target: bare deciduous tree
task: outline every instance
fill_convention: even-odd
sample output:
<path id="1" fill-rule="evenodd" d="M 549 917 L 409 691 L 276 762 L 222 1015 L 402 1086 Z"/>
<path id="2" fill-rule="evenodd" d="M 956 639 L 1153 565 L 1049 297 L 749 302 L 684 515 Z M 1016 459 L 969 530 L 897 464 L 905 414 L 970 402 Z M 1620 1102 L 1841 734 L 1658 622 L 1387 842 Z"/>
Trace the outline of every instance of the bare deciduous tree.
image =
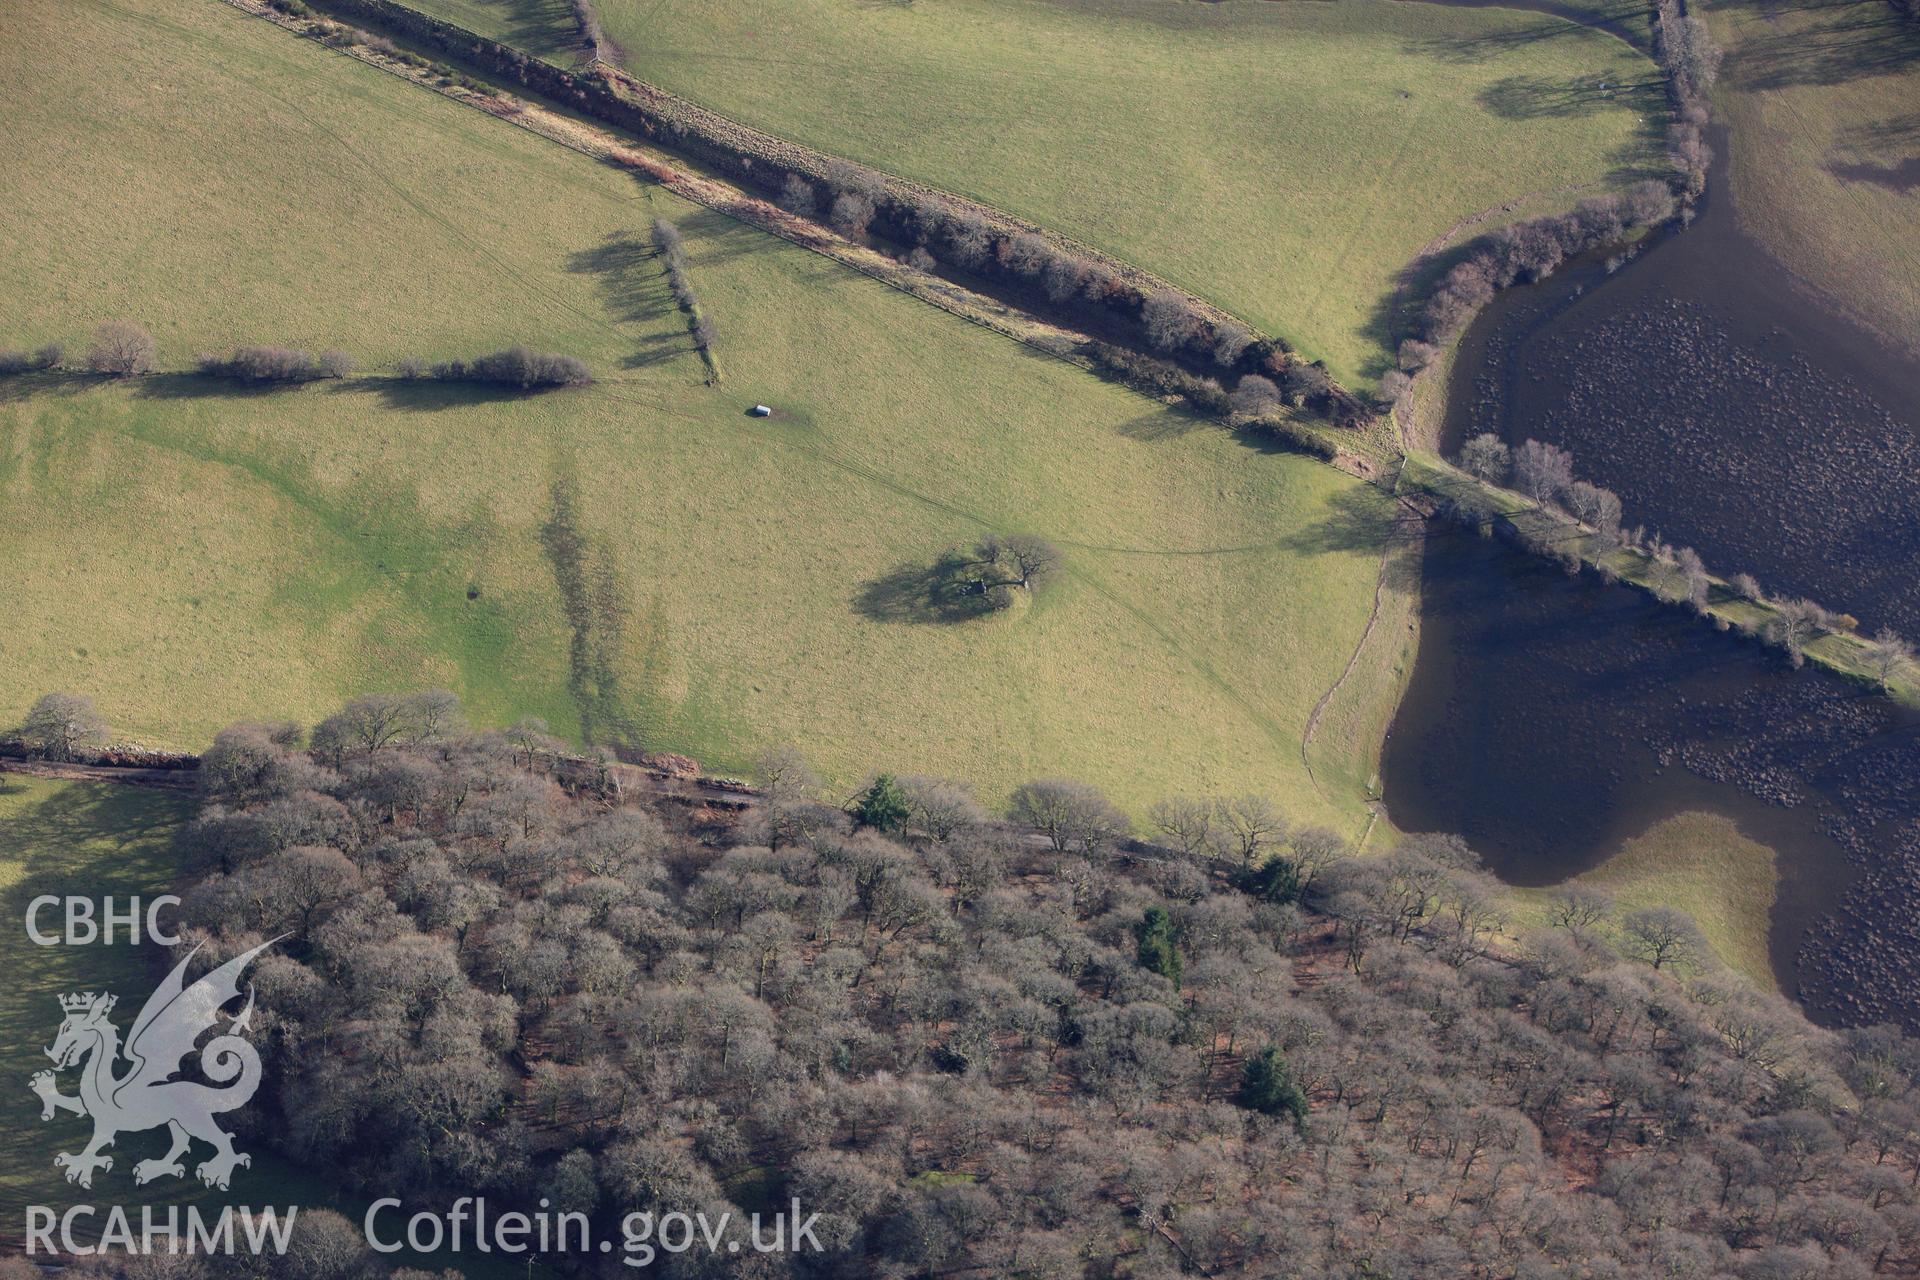
<path id="1" fill-rule="evenodd" d="M 1215 802 L 1202 798 L 1182 797 L 1167 797 L 1155 803 L 1148 816 L 1153 829 L 1175 849 L 1187 856 L 1196 856 L 1208 850 L 1213 829 Z"/>
<path id="2" fill-rule="evenodd" d="M 1249 374 L 1240 378 L 1230 397 L 1230 405 L 1233 412 L 1254 417 L 1262 416 L 1281 407 L 1283 400 L 1279 389 L 1273 381 L 1263 375 Z"/>
<path id="3" fill-rule="evenodd" d="M 28 372 L 43 371 L 57 367 L 64 355 L 64 348 L 59 343 L 50 343 L 33 352 L 21 350 L 0 350 L 0 376 L 12 376 Z"/>
<path id="4" fill-rule="evenodd" d="M 1045 539 L 1029 534 L 989 534 L 978 543 L 977 553 L 981 562 L 991 567 L 998 579 L 987 583 L 988 588 L 1011 587 L 1033 590 L 1047 582 L 1061 568 L 1062 558 L 1058 549 Z"/>
<path id="5" fill-rule="evenodd" d="M 818 213 L 818 196 L 813 184 L 798 174 L 789 173 L 784 182 L 777 204 L 788 211 L 807 218 L 815 218 Z"/>
<path id="6" fill-rule="evenodd" d="M 92 372 L 117 376 L 133 376 L 151 372 L 155 365 L 156 350 L 153 338 L 143 327 L 125 320 L 115 320 L 100 325 L 96 330 L 86 358 L 87 368 Z"/>
<path id="7" fill-rule="evenodd" d="M 1776 602 L 1774 615 L 1767 624 L 1765 634 L 1769 642 L 1785 650 L 1796 667 L 1803 664 L 1805 645 L 1833 628 L 1832 614 L 1815 602 L 1801 597 Z"/>
<path id="8" fill-rule="evenodd" d="M 874 202 L 869 196 L 858 192 L 844 192 L 836 196 L 831 208 L 830 217 L 831 224 L 844 235 L 857 236 L 866 232 L 876 211 Z"/>
<path id="9" fill-rule="evenodd" d="M 344 377 L 353 367 L 353 360 L 343 351 L 329 350 L 314 358 L 306 350 L 259 345 L 237 347 L 226 357 L 204 353 L 195 359 L 196 368 L 202 375 L 254 382 L 305 382 L 328 378 Z"/>
<path id="10" fill-rule="evenodd" d="M 1604 921 L 1611 915 L 1614 907 L 1612 898 L 1602 890 L 1578 883 L 1569 883 L 1555 890 L 1549 900 L 1548 920 L 1555 927 L 1565 929 L 1576 937 L 1584 936 L 1587 930 Z"/>
<path id="11" fill-rule="evenodd" d="M 1883 690 L 1888 689 L 1897 678 L 1913 669 L 1915 661 L 1915 652 L 1912 644 L 1890 629 L 1882 627 L 1867 643 L 1867 653 L 1870 666 Z"/>
<path id="12" fill-rule="evenodd" d="M 434 379 L 452 382 L 470 382 L 514 386 L 524 389 L 583 385 L 591 382 L 592 378 L 585 364 L 576 357 L 561 354 L 535 352 L 523 344 L 466 361 L 458 360 L 436 363 L 429 372 Z"/>
<path id="13" fill-rule="evenodd" d="M 1573 460 L 1569 452 L 1556 446 L 1529 438 L 1515 451 L 1513 461 L 1514 478 L 1521 491 L 1537 503 L 1547 503 L 1569 488 L 1573 478 Z"/>
<path id="14" fill-rule="evenodd" d="M 1141 317 L 1147 339 L 1155 349 L 1167 352 L 1176 351 L 1202 336 L 1205 327 L 1188 299 L 1170 290 L 1160 290 L 1150 295 L 1143 306 Z"/>
<path id="15" fill-rule="evenodd" d="M 65 691 L 55 691 L 43 695 L 33 704 L 19 730 L 19 736 L 28 749 L 53 760 L 65 761 L 74 759 L 80 748 L 99 744 L 105 740 L 107 725 L 87 696 Z"/>
<path id="16" fill-rule="evenodd" d="M 1261 860 L 1263 854 L 1285 835 L 1286 825 L 1277 808 L 1265 797 L 1250 794 L 1220 801 L 1215 811 L 1216 836 L 1225 847 L 1223 852 L 1239 859 L 1244 866 L 1251 867 Z"/>
<path id="17" fill-rule="evenodd" d="M 1231 369 L 1255 340 L 1255 336 L 1243 326 L 1232 323 L 1218 325 L 1215 331 L 1213 358 L 1222 367 Z"/>
<path id="18" fill-rule="evenodd" d="M 1621 504 L 1618 496 L 1608 489 L 1582 481 L 1575 481 L 1568 490 L 1568 505 L 1571 512 L 1580 520 L 1608 537 L 1616 537 L 1619 531 L 1621 515 Z"/>
<path id="19" fill-rule="evenodd" d="M 1045 834 L 1057 852 L 1090 851 L 1125 834 L 1131 823 L 1099 790 L 1087 784 L 1064 779 L 1039 779 L 1024 784 L 1014 791 L 1007 814 L 1012 821 L 1029 826 Z"/>
<path id="20" fill-rule="evenodd" d="M 1494 484 L 1503 483 L 1511 470 L 1512 462 L 1511 449 L 1493 433 L 1481 433 L 1466 441 L 1459 454 L 1459 464 L 1467 473 L 1484 482 Z"/>
<path id="21" fill-rule="evenodd" d="M 1707 604 L 1710 585 L 1710 579 L 1702 559 L 1696 551 L 1689 547 L 1683 547 L 1676 552 L 1673 559 L 1673 567 L 1677 577 L 1678 596 L 1697 611 L 1704 611 Z"/>
<path id="22" fill-rule="evenodd" d="M 1622 948 L 1629 956 L 1649 964 L 1657 970 L 1669 965 L 1682 966 L 1698 962 L 1707 954 L 1706 942 L 1692 918 L 1680 909 L 1662 906 L 1632 911 L 1622 920 Z"/>
<path id="23" fill-rule="evenodd" d="M 948 841 L 958 833 L 983 821 L 985 816 L 968 784 L 950 779 L 924 776 L 905 776 L 897 780 L 906 801 L 909 827 L 940 842 Z"/>

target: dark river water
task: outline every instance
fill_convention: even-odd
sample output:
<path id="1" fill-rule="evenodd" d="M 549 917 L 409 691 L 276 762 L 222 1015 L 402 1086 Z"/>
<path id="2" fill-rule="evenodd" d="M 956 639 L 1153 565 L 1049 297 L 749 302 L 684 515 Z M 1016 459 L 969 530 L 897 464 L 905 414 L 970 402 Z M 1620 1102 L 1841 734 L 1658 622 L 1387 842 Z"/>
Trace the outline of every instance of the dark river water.
<path id="1" fill-rule="evenodd" d="M 1920 1030 L 1920 718 L 1842 680 L 1788 668 L 1778 655 L 1588 575 L 1574 580 L 1493 540 L 1437 529 L 1424 556 L 1425 615 L 1416 670 L 1382 759 L 1386 803 L 1399 828 L 1461 832 L 1509 882 L 1540 886 L 1580 873 L 1662 819 L 1685 811 L 1715 811 L 1779 852 L 1782 881 L 1770 937 L 1780 984 L 1823 1021 L 1851 1024 L 1896 1018 Z M 1627 519 L 1699 550 L 1716 571 L 1750 570 L 1774 591 L 1805 596 L 1919 634 L 1920 365 L 1831 311 L 1738 229 L 1722 170 L 1704 213 L 1689 230 L 1663 236 L 1614 272 L 1597 263 L 1498 299 L 1469 330 L 1459 349 L 1445 431 L 1447 448 L 1474 431 L 1548 440 L 1574 451 L 1578 473 L 1621 494 Z"/>
<path id="2" fill-rule="evenodd" d="M 1627 524 L 1657 529 L 1675 545 L 1691 545 L 1720 573 L 1753 572 L 1775 593 L 1808 596 L 1865 622 L 1920 634 L 1920 359 L 1836 313 L 1739 228 L 1724 162 L 1715 168 L 1701 215 L 1690 229 L 1663 235 L 1614 274 L 1593 263 L 1537 286 L 1510 291 L 1489 306 L 1462 343 L 1444 429 L 1449 450 L 1468 434 L 1491 430 L 1516 444 L 1531 436 L 1571 450 L 1578 474 L 1621 494 Z"/>

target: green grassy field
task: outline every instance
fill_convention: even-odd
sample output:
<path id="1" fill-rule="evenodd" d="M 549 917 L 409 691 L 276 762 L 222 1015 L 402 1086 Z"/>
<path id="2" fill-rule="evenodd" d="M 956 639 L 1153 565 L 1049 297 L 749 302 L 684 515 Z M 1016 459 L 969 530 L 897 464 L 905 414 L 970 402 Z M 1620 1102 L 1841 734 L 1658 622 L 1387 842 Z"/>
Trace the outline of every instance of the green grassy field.
<path id="1" fill-rule="evenodd" d="M 1687 812 L 1663 820 L 1639 836 L 1626 841 L 1609 859 L 1576 880 L 1600 889 L 1614 898 L 1618 914 L 1658 906 L 1674 906 L 1693 917 L 1719 960 L 1768 992 L 1778 989 L 1769 958 L 1768 931 L 1778 883 L 1774 850 L 1743 835 L 1731 820 L 1713 813 Z M 1514 889 L 1516 922 L 1544 927 L 1551 890 Z"/>
<path id="2" fill-rule="evenodd" d="M 1902 18 L 1886 3 L 1820 0 L 1807 5 L 1719 4 L 1712 8 L 1712 25 L 1729 52 L 1714 103 L 1732 126 L 1733 176 L 1742 222 L 1794 270 L 1864 321 L 1920 351 L 1920 207 L 1920 36 L 1920 24 Z"/>
<path id="3" fill-rule="evenodd" d="M 840 0 L 598 0 L 602 20 L 641 77 L 769 131 L 978 198 L 1112 251 L 1285 336 L 1344 379 L 1366 384 L 1387 367 L 1381 311 L 1404 264 L 1461 218 L 1530 195 L 1529 209 L 1573 202 L 1576 188 L 1644 175 L 1666 111 L 1652 65 L 1619 40 L 1535 13 L 1379 1 L 1188 3 L 1159 0 L 948 0 L 932 5 Z M 455 19 L 473 13 L 474 0 L 421 0 L 422 7 Z M 506 35 L 512 6 L 489 6 L 489 33 Z"/>
<path id="4" fill-rule="evenodd" d="M 430 11 L 443 19 L 524 50 L 563 66 L 570 65 L 581 57 L 579 31 L 566 0 L 436 0 Z"/>
<path id="5" fill-rule="evenodd" d="M 1344 670 L 1368 616 L 1389 504 L 1328 467 L 1259 449 L 492 119 L 207 0 L 175 0 L 148 14 L 104 0 L 36 1 L 0 15 L 0 70 L 13 93 L 1 213 L 20 252 L 0 262 L 10 344 L 82 338 L 97 319 L 127 315 L 153 327 L 165 366 L 237 341 L 343 347 L 370 365 L 528 343 L 585 357 L 604 381 L 584 391 L 505 399 L 375 377 L 255 394 L 191 378 L 20 380 L 0 391 L 0 516 L 15 624 L 0 641 L 0 719 L 49 686 L 81 688 L 131 737 L 192 746 L 235 717 L 313 716 L 365 688 L 446 684 L 487 724 L 530 713 L 738 769 L 767 741 L 795 740 L 842 786 L 874 768 L 954 773 L 993 796 L 1034 773 L 1086 776 L 1138 810 L 1166 791 L 1265 791 L 1305 818 L 1358 823 L 1378 735 L 1319 733 L 1309 780 L 1300 748 L 1308 711 Z M 958 626 L 885 619 L 881 586 L 990 529 L 1039 531 L 1066 550 L 1066 576 L 1029 608 Z M 728 380 L 710 389 L 655 262 L 631 246 L 655 214 L 679 219 Z M 1342 723 L 1379 724 L 1397 692 L 1398 642 L 1341 686 Z M 743 416 L 756 400 L 779 408 L 771 423 Z"/>

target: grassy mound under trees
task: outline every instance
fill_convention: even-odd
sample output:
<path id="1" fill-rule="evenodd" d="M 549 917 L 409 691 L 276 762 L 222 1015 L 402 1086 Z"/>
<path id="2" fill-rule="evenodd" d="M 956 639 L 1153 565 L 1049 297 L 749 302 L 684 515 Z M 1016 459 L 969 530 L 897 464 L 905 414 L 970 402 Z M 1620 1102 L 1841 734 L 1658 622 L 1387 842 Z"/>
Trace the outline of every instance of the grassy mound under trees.
<path id="1" fill-rule="evenodd" d="M 1719 814 L 1700 811 L 1676 814 L 1628 841 L 1605 862 L 1576 878 L 1575 883 L 1611 896 L 1622 912 L 1670 905 L 1685 911 L 1696 921 L 1718 959 L 1765 990 L 1777 989 L 1769 953 L 1769 925 L 1778 890 L 1775 850 L 1744 835 L 1733 821 Z M 1516 918 L 1534 926 L 1546 926 L 1558 890 L 1519 890 Z"/>
<path id="2" fill-rule="evenodd" d="M 0 263 L 12 347 L 63 339 L 76 350 L 98 320 L 126 316 L 152 329 L 162 370 L 249 343 L 347 352 L 354 375 L 287 389 L 172 374 L 117 382 L 37 373 L 8 381 L 0 405 L 0 526 L 12 573 L 0 719 L 15 718 L 47 687 L 81 688 L 127 736 L 192 747 L 236 716 L 307 715 L 367 687 L 447 685 L 487 724 L 539 714 L 561 732 L 686 751 L 719 768 L 742 768 L 766 741 L 796 739 L 836 782 L 851 786 L 872 762 L 974 778 L 988 795 L 1036 772 L 1086 776 L 1136 809 L 1173 790 L 1266 791 L 1303 819 L 1355 824 L 1404 651 L 1375 642 L 1322 720 L 1357 729 L 1315 736 L 1310 780 L 1300 744 L 1311 708 L 1344 670 L 1369 615 L 1389 507 L 1384 498 L 1321 465 L 1263 450 L 924 306 L 880 285 L 216 3 L 176 2 L 145 14 L 106 0 L 35 1 L 0 17 L 0 69 L 12 91 L 11 183 L 0 202 L 18 252 Z M 1063 572 L 1019 607 L 953 626 L 918 618 L 915 575 L 989 532 L 1040 534 L 1062 550 Z M 584 360 L 594 384 L 538 394 L 396 377 L 401 362 L 465 358 L 518 343 Z M 647 236 L 654 216 L 677 223 L 728 378 L 712 390 Z M 743 416 L 756 400 L 777 408 L 766 423 Z"/>

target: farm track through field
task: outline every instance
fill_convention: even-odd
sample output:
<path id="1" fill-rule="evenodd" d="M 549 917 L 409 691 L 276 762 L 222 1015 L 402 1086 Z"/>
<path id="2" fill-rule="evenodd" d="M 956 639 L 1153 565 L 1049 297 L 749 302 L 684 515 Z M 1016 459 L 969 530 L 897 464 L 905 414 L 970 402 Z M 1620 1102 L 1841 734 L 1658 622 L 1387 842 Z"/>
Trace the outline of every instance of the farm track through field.
<path id="1" fill-rule="evenodd" d="M 462 77 L 470 88 L 442 82 L 438 71 L 412 66 L 363 45 L 335 46 L 328 35 L 340 27 L 330 18 L 298 19 L 272 8 L 265 0 L 224 0 L 228 4 L 360 61 L 603 161 L 641 172 L 680 196 L 823 255 L 955 315 L 1012 337 L 1050 356 L 1088 369 L 1094 365 L 1081 351 L 1093 335 L 929 273 L 864 244 L 850 241 L 823 224 L 790 214 L 694 161 L 692 165 L 628 134 L 626 125 L 605 125 L 593 108 L 584 108 L 592 122 L 542 105 L 544 89 L 522 83 L 523 77 L 481 70 L 484 85 Z M 1086 243 L 973 197 L 875 170 L 891 188 L 967 208 L 1003 233 L 1033 235 L 1083 259 L 1099 263 L 1141 291 L 1173 291 L 1212 324 L 1259 330 L 1190 290 Z M 651 109 L 688 112 L 752 142 L 747 163 L 760 155 L 752 147 L 766 144 L 772 163 L 801 167 L 839 163 L 834 157 L 757 130 L 632 77 L 612 63 L 595 63 L 587 73 L 568 73 L 535 58 L 543 74 L 599 76 L 617 102 L 655 104 Z M 372 17 L 377 35 L 384 20 L 406 34 L 415 20 L 474 41 L 475 59 L 484 47 L 503 52 L 512 48 L 389 0 L 381 0 Z M 1352 433 L 1298 423 L 1311 434 L 1324 436 L 1337 450 L 1352 442 Z M 1364 404 L 1334 383 L 1334 399 L 1364 414 Z M 530 100 L 498 86 L 499 78 L 535 97 Z M 1364 479 L 1370 476 L 1362 465 L 1342 467 Z M 347 6 L 360 22 L 370 20 L 359 8 Z"/>
<path id="2" fill-rule="evenodd" d="M 1396 555 L 1403 552 L 1408 543 L 1419 540 L 1424 528 L 1424 515 L 1402 499 L 1386 546 L 1383 550 L 1376 578 L 1370 611 L 1362 632 L 1341 673 L 1315 703 L 1309 714 L 1300 743 L 1300 757 L 1309 779 L 1322 796 L 1326 795 L 1314 771 L 1309 752 L 1321 718 L 1333 699 L 1354 671 L 1378 623 L 1385 592 Z"/>

